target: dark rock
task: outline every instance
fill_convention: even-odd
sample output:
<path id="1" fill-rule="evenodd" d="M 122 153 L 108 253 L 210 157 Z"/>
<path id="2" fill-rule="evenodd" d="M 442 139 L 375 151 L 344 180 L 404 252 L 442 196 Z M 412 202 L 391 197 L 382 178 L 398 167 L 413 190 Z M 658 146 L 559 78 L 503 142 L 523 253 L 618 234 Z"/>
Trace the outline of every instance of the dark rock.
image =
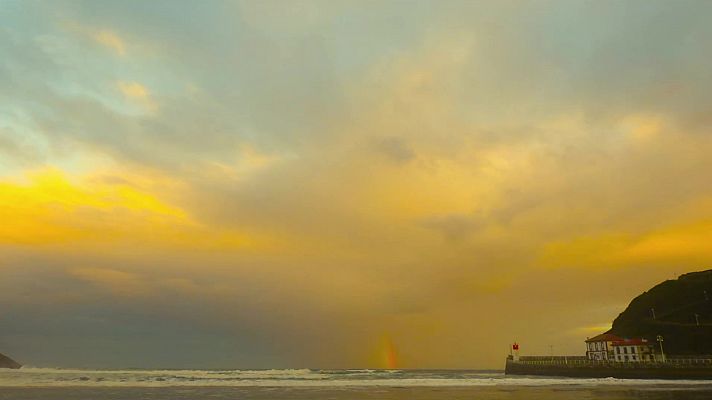
<path id="1" fill-rule="evenodd" d="M 712 355 L 712 270 L 682 274 L 678 279 L 662 282 L 632 300 L 628 307 L 614 321 L 610 333 L 623 337 L 643 337 L 655 343 L 658 335 L 663 336 L 663 345 L 665 352 L 671 355 Z"/>
<path id="2" fill-rule="evenodd" d="M 6 356 L 0 353 L 0 368 L 5 368 L 18 369 L 22 367 L 22 365 Z"/>

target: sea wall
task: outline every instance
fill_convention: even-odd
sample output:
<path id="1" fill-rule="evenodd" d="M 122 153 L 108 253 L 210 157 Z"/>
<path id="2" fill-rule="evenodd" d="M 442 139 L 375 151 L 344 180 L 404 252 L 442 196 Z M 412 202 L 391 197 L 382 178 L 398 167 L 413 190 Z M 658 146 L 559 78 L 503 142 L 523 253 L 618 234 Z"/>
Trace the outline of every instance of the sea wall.
<path id="1" fill-rule="evenodd" d="M 538 360 L 532 360 L 533 356 L 525 361 L 515 361 L 511 358 L 506 359 L 505 374 L 514 375 L 554 376 L 567 377 L 594 378 L 604 378 L 609 377 L 627 379 L 712 379 L 712 364 L 702 360 L 698 362 L 646 362 L 587 362 L 578 357 L 559 357 L 547 361 L 548 357 L 542 357 Z"/>

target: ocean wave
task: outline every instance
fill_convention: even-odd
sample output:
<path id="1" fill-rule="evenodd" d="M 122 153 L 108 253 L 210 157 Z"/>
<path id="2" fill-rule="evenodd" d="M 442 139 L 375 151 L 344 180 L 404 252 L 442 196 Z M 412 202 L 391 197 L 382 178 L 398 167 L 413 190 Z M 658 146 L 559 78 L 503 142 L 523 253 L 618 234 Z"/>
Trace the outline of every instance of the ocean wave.
<path id="1" fill-rule="evenodd" d="M 373 370 L 369 369 L 345 370 L 275 369 L 263 370 L 94 370 L 26 367 L 19 370 L 0 370 L 0 386 L 9 387 L 56 387 L 73 386 L 144 387 L 182 386 L 271 387 L 408 387 L 507 386 L 593 386 L 689 386 L 712 385 L 712 381 L 629 380 L 611 378 L 589 379 L 537 377 L 514 377 L 488 371 L 433 371 L 411 370 Z"/>

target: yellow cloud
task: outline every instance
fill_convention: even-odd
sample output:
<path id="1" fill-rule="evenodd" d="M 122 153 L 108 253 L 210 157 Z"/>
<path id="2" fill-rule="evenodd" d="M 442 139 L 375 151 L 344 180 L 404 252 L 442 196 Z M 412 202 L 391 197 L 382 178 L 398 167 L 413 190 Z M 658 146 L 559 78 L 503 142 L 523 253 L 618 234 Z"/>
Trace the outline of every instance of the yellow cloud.
<path id="1" fill-rule="evenodd" d="M 144 99 L 149 97 L 149 93 L 147 89 L 142 85 L 136 82 L 118 82 L 117 85 L 122 94 L 123 94 L 127 97 L 135 99 Z"/>
<path id="2" fill-rule="evenodd" d="M 578 337 L 589 336 L 594 336 L 598 334 L 603 333 L 611 329 L 611 321 L 606 323 L 599 323 L 599 324 L 583 326 L 575 328 L 569 331 L 569 333 Z"/>
<path id="3" fill-rule="evenodd" d="M 184 223 L 187 219 L 183 211 L 165 204 L 150 195 L 124 185 L 97 185 L 91 188 L 78 186 L 69 181 L 64 173 L 55 168 L 27 174 L 27 183 L 6 182 L 0 183 L 0 219 L 4 221 L 0 229 L 0 239 L 7 242 L 26 242 L 30 243 L 73 240 L 81 237 L 112 236 L 122 229 L 122 223 L 147 224 L 165 222 Z M 140 223 L 141 218 L 146 222 Z"/>
<path id="4" fill-rule="evenodd" d="M 503 292 L 512 286 L 513 277 L 507 276 L 497 276 L 495 277 L 479 277 L 472 279 L 463 281 L 461 284 L 465 286 L 471 293 L 473 292 L 495 294 Z"/>
<path id="5" fill-rule="evenodd" d="M 548 243 L 544 246 L 540 260 L 541 265 L 552 268 L 564 267 L 610 266 L 613 257 L 626 249 L 630 244 L 632 240 L 628 235 L 617 233 L 603 233 L 594 235 L 577 237 Z"/>
<path id="6" fill-rule="evenodd" d="M 254 238 L 249 235 L 231 230 L 211 228 L 195 221 L 182 209 L 166 203 L 151 193 L 139 189 L 128 183 L 105 183 L 90 177 L 72 182 L 62 170 L 48 169 L 26 174 L 25 180 L 0 182 L 0 243 L 42 245 L 70 242 L 79 243 L 150 243 L 155 246 L 162 246 L 201 249 L 244 249 L 255 244 Z"/>
<path id="7" fill-rule="evenodd" d="M 621 120 L 620 125 L 624 132 L 636 142 L 645 142 L 659 135 L 665 125 L 663 118 L 657 115 L 636 113 L 638 114 L 630 114 Z"/>
<path id="8" fill-rule="evenodd" d="M 654 262 L 663 262 L 679 264 L 695 264 L 704 265 L 712 262 L 712 218 L 700 216 L 697 220 L 684 223 L 674 223 L 642 234 L 604 233 L 548 243 L 544 247 L 539 261 L 542 266 L 549 267 L 611 267 Z"/>
<path id="9" fill-rule="evenodd" d="M 96 286 L 97 288 L 108 291 L 115 295 L 133 297 L 147 294 L 150 290 L 150 286 L 136 274 L 118 270 L 105 268 L 75 268 L 68 271 L 72 276 Z"/>
<path id="10" fill-rule="evenodd" d="M 644 236 L 623 251 L 619 257 L 624 260 L 651 261 L 681 260 L 706 263 L 712 262 L 712 219 L 707 219 L 686 224 L 671 226 Z"/>
<path id="11" fill-rule="evenodd" d="M 116 83 L 117 88 L 126 99 L 137 104 L 147 111 L 152 112 L 156 111 L 157 105 L 147 88 L 143 85 L 137 82 L 132 82 L 120 81 Z"/>
<path id="12" fill-rule="evenodd" d="M 116 52 L 118 55 L 123 56 L 126 54 L 126 46 L 124 40 L 120 37 L 114 32 L 106 29 L 102 29 L 97 31 L 92 34 L 92 38 L 98 43 Z"/>
<path id="13" fill-rule="evenodd" d="M 265 170 L 281 161 L 283 161 L 289 157 L 281 155 L 263 153 L 250 146 L 244 145 L 239 151 L 234 162 L 214 161 L 205 163 L 203 172 L 208 176 L 214 179 L 241 179 L 252 175 L 257 172 Z"/>

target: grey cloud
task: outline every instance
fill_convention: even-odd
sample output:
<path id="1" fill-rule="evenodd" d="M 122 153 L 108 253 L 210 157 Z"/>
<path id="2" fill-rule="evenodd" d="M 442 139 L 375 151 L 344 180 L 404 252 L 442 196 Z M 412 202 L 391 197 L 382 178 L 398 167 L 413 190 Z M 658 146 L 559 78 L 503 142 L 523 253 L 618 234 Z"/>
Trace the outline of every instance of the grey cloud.
<path id="1" fill-rule="evenodd" d="M 21 136 L 11 128 L 4 128 L 0 127 L 0 149 L 1 159 L 9 160 L 14 163 L 18 163 L 22 165 L 28 165 L 39 162 L 43 159 L 43 151 L 39 146 L 30 144 L 21 140 Z"/>
<path id="2" fill-rule="evenodd" d="M 388 137 L 379 141 L 378 145 L 378 149 L 384 154 L 396 163 L 404 163 L 412 160 L 416 157 L 416 153 L 404 138 L 394 137 Z"/>
<path id="3" fill-rule="evenodd" d="M 481 219 L 471 215 L 452 214 L 438 217 L 431 217 L 424 221 L 423 222 L 423 226 L 427 228 L 434 229 L 442 233 L 447 239 L 457 241 L 465 239 L 469 236 L 476 230 L 481 227 L 483 223 Z"/>

